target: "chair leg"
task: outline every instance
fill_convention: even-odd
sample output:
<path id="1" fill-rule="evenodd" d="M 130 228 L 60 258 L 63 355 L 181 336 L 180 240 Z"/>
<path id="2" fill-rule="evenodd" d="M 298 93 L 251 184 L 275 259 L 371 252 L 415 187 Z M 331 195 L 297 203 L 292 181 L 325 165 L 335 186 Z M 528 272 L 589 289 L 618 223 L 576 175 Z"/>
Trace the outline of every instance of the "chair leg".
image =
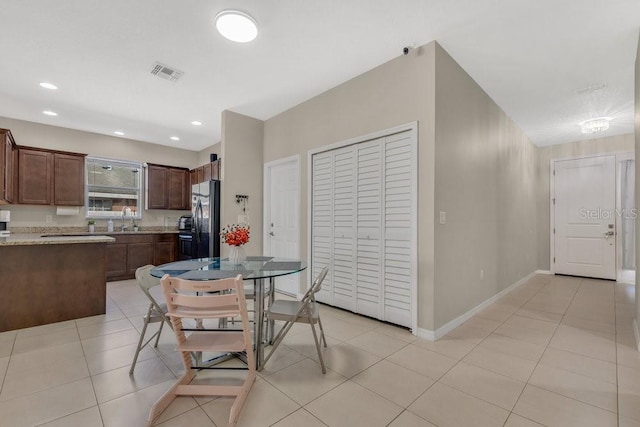
<path id="1" fill-rule="evenodd" d="M 163 320 L 161 323 L 160 321 L 160 326 L 158 331 L 157 334 L 156 339 L 154 344 L 154 348 L 157 348 L 159 343 L 160 336 L 165 322 Z"/>
<path id="2" fill-rule="evenodd" d="M 326 369 L 322 355 L 321 350 L 320 343 L 314 326 L 309 317 L 309 323 L 313 332 L 314 339 L 321 366 L 323 375 L 324 374 L 326 374 Z"/>
<path id="3" fill-rule="evenodd" d="M 265 357 L 260 370 L 265 366 L 267 362 L 276 350 L 277 348 L 293 325 L 293 322 L 287 321 L 277 335 L 272 345 L 270 352 Z"/>
<path id="4" fill-rule="evenodd" d="M 323 328 L 321 320 L 319 314 L 318 316 L 318 322 L 321 334 L 322 341 L 324 344 L 325 349 L 327 346 L 327 344 Z"/>
<path id="5" fill-rule="evenodd" d="M 144 321 L 143 329 L 140 335 L 140 338 L 138 344 L 132 363 L 129 373 L 129 375 L 133 375 L 136 363 L 140 352 L 143 346 L 142 344 L 144 339 L 149 322 L 150 316 L 153 308 L 153 304 L 150 304 L 146 315 Z"/>

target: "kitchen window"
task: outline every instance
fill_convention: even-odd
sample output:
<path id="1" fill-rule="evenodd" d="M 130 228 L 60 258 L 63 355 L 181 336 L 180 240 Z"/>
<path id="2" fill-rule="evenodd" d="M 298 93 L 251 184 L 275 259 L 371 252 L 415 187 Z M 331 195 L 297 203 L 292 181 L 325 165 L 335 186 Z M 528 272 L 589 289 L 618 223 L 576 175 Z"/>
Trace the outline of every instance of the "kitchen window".
<path id="1" fill-rule="evenodd" d="M 85 194 L 86 218 L 119 218 L 124 217 L 141 219 L 142 164 L 135 162 L 88 157 L 85 161 L 86 179 Z"/>

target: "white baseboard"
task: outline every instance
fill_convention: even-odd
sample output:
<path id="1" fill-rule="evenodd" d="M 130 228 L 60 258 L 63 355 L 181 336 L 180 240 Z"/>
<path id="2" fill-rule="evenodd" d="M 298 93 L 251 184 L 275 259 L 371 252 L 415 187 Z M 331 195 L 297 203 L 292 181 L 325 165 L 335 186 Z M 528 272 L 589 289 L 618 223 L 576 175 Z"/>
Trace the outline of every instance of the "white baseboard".
<path id="1" fill-rule="evenodd" d="M 638 323 L 638 319 L 634 319 L 633 322 L 633 327 L 636 344 L 638 351 L 640 351 L 640 331 Z"/>
<path id="2" fill-rule="evenodd" d="M 537 274 L 551 274 L 550 272 L 546 272 L 543 270 L 538 270 L 529 274 L 478 305 L 467 312 L 447 323 L 434 331 L 427 329 L 419 328 L 416 335 L 421 338 L 432 341 L 435 341 L 444 336 L 460 325 L 468 320 L 476 314 L 495 302 L 499 299 L 517 288 L 528 281 Z"/>
<path id="3" fill-rule="evenodd" d="M 549 275 L 554 274 L 549 270 L 537 270 L 536 269 L 535 274 L 542 274 Z"/>
<path id="4" fill-rule="evenodd" d="M 422 328 L 418 328 L 417 333 L 416 335 L 420 338 L 422 338 L 431 341 L 435 341 L 435 335 L 434 331 Z"/>

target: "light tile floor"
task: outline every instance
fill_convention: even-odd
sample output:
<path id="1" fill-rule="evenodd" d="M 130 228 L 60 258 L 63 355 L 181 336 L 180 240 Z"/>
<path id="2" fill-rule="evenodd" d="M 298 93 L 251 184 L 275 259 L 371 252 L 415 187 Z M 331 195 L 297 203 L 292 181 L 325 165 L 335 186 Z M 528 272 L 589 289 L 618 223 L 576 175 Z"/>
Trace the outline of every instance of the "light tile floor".
<path id="1" fill-rule="evenodd" d="M 253 386 L 237 426 L 472 426 L 640 426 L 640 353 L 634 350 L 633 321 L 634 286 L 603 281 L 540 275 L 513 291 L 435 343 L 413 337 L 406 330 L 326 306 L 321 308 L 329 346 L 323 353 L 329 372 L 322 376 L 309 325 L 296 325 Z M 171 385 L 183 367 L 174 349 L 174 335 L 166 330 L 157 349 L 146 349 L 141 355 L 134 376 L 127 374 L 148 302 L 132 280 L 108 284 L 108 313 L 104 315 L 0 334 L 0 426 L 143 426 L 151 405 Z M 231 399 L 180 397 L 162 415 L 157 426 L 226 426 Z"/>

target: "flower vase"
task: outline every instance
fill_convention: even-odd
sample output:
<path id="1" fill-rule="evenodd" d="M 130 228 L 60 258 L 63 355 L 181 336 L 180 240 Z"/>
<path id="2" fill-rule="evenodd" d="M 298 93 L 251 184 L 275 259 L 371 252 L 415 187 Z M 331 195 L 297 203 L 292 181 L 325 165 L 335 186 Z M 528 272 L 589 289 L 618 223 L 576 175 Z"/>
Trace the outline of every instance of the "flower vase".
<path id="1" fill-rule="evenodd" d="M 241 246 L 230 246 L 229 259 L 230 262 L 234 265 L 239 265 L 243 264 L 246 260 L 246 255 L 243 247 Z"/>
<path id="2" fill-rule="evenodd" d="M 95 225 L 91 224 L 88 226 L 89 232 L 90 233 L 94 233 L 95 231 Z"/>

